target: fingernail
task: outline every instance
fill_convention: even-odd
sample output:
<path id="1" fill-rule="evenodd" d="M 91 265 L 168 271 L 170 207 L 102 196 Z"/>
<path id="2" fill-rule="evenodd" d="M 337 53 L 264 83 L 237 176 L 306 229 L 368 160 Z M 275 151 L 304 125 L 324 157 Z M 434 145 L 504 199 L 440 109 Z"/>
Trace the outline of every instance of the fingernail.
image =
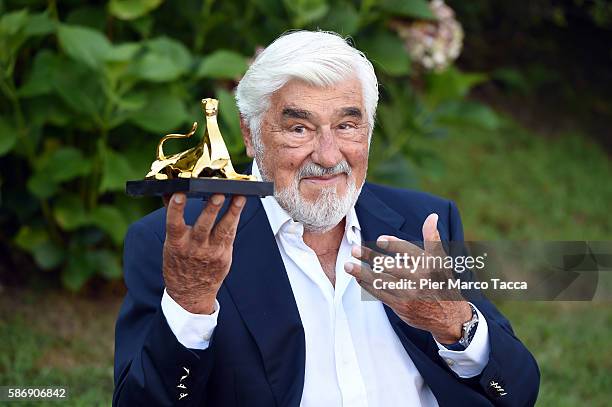
<path id="1" fill-rule="evenodd" d="M 380 236 L 377 240 L 377 244 L 379 248 L 386 249 L 389 245 L 389 241 L 387 237 L 385 236 Z"/>
<path id="2" fill-rule="evenodd" d="M 352 245 L 351 254 L 355 257 L 360 257 L 361 255 L 361 247 L 356 245 L 354 245 L 353 247 Z"/>
<path id="3" fill-rule="evenodd" d="M 352 272 L 354 267 L 353 263 L 348 262 L 344 264 L 344 269 L 347 273 L 351 273 Z"/>
<path id="4" fill-rule="evenodd" d="M 243 207 L 246 201 L 246 198 L 242 196 L 240 196 L 235 198 L 234 203 L 235 207 L 239 208 Z"/>
<path id="5" fill-rule="evenodd" d="M 211 198 L 212 203 L 216 205 L 220 205 L 223 201 L 224 200 L 224 196 L 222 195 L 213 195 Z"/>
<path id="6" fill-rule="evenodd" d="M 174 199 L 175 203 L 180 204 L 184 201 L 184 196 L 181 194 L 175 194 Z"/>

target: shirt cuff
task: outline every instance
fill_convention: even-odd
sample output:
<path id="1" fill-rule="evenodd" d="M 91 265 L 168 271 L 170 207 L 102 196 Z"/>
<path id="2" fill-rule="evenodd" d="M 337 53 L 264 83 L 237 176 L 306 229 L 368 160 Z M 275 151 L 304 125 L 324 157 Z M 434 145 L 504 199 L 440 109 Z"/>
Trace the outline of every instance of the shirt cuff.
<path id="1" fill-rule="evenodd" d="M 484 369 L 488 363 L 489 359 L 490 347 L 487 321 L 478 309 L 472 304 L 476 310 L 478 317 L 478 324 L 473 339 L 465 350 L 459 351 L 449 350 L 443 345 L 436 341 L 439 350 L 439 354 L 445 361 L 451 370 L 453 370 L 460 378 L 470 378 L 479 375 Z"/>
<path id="2" fill-rule="evenodd" d="M 181 307 L 164 289 L 161 304 L 162 311 L 172 332 L 180 343 L 187 348 L 192 349 L 204 350 L 209 347 L 211 337 L 216 326 L 220 308 L 220 304 L 215 299 L 214 311 L 212 315 L 200 314 L 194 314 Z"/>

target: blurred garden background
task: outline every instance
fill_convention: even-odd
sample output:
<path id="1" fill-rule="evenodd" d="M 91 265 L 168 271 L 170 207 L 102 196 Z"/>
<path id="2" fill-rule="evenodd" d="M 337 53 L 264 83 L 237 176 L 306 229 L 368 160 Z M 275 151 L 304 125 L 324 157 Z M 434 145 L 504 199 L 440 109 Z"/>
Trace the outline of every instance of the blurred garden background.
<path id="1" fill-rule="evenodd" d="M 212 96 L 219 98 L 222 131 L 236 164 L 246 164 L 232 91 L 258 50 L 289 29 L 330 29 L 346 36 L 374 62 L 381 86 L 381 99 L 372 147 L 369 180 L 423 190 L 455 200 L 462 214 L 468 240 L 612 240 L 612 131 L 612 2 L 601 0 L 474 0 L 468 1 L 376 0 L 114 0 L 108 1 L 0 0 L 0 340 L 0 385 L 65 385 L 71 389 L 70 405 L 110 406 L 112 391 L 114 323 L 124 291 L 121 266 L 122 240 L 129 224 L 162 204 L 158 199 L 131 199 L 124 194 L 125 180 L 144 178 L 161 135 L 171 132 L 187 133 L 191 122 L 203 120 L 199 99 Z M 612 304 L 587 302 L 504 302 L 499 304 L 540 364 L 542 380 L 538 406 L 608 406 L 612 391 Z M 177 141 L 176 150 L 187 147 Z"/>

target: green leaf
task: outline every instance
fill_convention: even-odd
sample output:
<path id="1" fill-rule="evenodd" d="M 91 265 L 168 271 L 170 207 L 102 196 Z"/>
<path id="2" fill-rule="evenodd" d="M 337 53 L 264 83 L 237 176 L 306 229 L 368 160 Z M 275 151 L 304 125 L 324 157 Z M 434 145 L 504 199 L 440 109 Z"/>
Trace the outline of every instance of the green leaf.
<path id="1" fill-rule="evenodd" d="M 64 259 L 64 250 L 54 243 L 50 241 L 47 231 L 41 228 L 32 228 L 26 225 L 21 227 L 17 235 L 14 240 L 17 246 L 23 250 L 31 254 L 39 267 L 46 270 L 57 267 Z"/>
<path id="2" fill-rule="evenodd" d="M 189 118 L 184 102 L 179 98 L 175 96 L 156 92 L 151 95 L 149 103 L 141 110 L 133 114 L 131 118 L 132 122 L 143 129 L 155 133 L 166 133 L 177 128 Z"/>
<path id="3" fill-rule="evenodd" d="M 53 214 L 56 221 L 61 228 L 68 231 L 74 230 L 88 223 L 88 220 L 82 200 L 77 195 L 62 195 L 55 203 L 53 207 Z"/>
<path id="4" fill-rule="evenodd" d="M 57 184 L 51 180 L 43 173 L 39 172 L 34 174 L 28 179 L 27 184 L 27 189 L 35 196 L 40 199 L 47 199 L 51 197 L 56 193 L 58 188 Z"/>
<path id="5" fill-rule="evenodd" d="M 99 123 L 101 112 L 106 101 L 99 75 L 82 65 L 67 59 L 60 59 L 54 77 L 53 85 L 55 90 L 61 98 L 70 108 L 76 112 L 83 113 Z"/>
<path id="6" fill-rule="evenodd" d="M 224 89 L 218 88 L 216 91 L 216 96 L 219 101 L 219 114 L 221 123 L 228 131 L 224 132 L 223 136 L 230 153 L 237 154 L 241 152 L 244 147 L 241 135 L 239 112 L 234 98 L 231 93 Z"/>
<path id="7" fill-rule="evenodd" d="M 111 0 L 109 4 L 109 10 L 111 14 L 120 19 L 125 20 L 132 20 L 147 14 L 162 4 L 163 0 Z"/>
<path id="8" fill-rule="evenodd" d="M 487 106 L 476 102 L 460 101 L 455 103 L 451 102 L 443 103 L 437 113 L 438 121 L 444 125 L 461 126 L 473 126 L 480 127 L 487 130 L 497 130 L 501 125 L 501 120 L 497 113 Z"/>
<path id="9" fill-rule="evenodd" d="M 91 254 L 91 251 L 88 251 L 82 248 L 79 248 L 71 252 L 68 257 L 69 258 L 67 266 L 62 271 L 61 278 L 63 285 L 71 291 L 75 292 L 82 288 L 83 286 L 96 271 L 95 256 Z"/>
<path id="10" fill-rule="evenodd" d="M 444 71 L 439 73 L 432 72 L 427 77 L 427 90 L 425 93 L 425 97 L 431 107 L 435 106 L 444 101 L 459 100 L 465 97 L 472 87 L 488 80 L 487 75 L 478 73 L 464 73 L 453 67 L 451 67 Z"/>
<path id="11" fill-rule="evenodd" d="M 118 245 L 122 243 L 126 232 L 127 232 L 128 224 L 119 210 L 113 206 L 105 205 L 100 205 L 92 210 L 89 215 L 89 222 L 107 233 L 110 236 L 114 243 Z"/>
<path id="12" fill-rule="evenodd" d="M 393 76 L 398 76 L 407 75 L 410 71 L 410 59 L 403 42 L 396 36 L 386 31 L 377 33 L 372 37 L 365 38 L 358 42 L 357 46 L 365 53 L 374 66 L 386 73 Z"/>
<path id="13" fill-rule="evenodd" d="M 19 48 L 22 46 L 26 39 L 24 28 L 27 24 L 29 18 L 27 9 L 7 13 L 0 17 L 0 62 L 9 66 L 12 64 L 17 56 Z"/>
<path id="14" fill-rule="evenodd" d="M 121 264 L 119 258 L 117 254 L 109 250 L 96 250 L 92 255 L 97 273 L 108 279 L 116 279 L 122 277 L 122 271 Z"/>
<path id="15" fill-rule="evenodd" d="M 73 147 L 62 147 L 53 151 L 36 164 L 36 175 L 46 178 L 49 181 L 56 183 L 64 182 L 89 173 L 91 168 L 91 164 L 83 155 L 80 150 Z"/>
<path id="16" fill-rule="evenodd" d="M 117 108 L 113 113 L 108 124 L 109 129 L 112 129 L 122 124 L 133 116 L 137 112 L 145 108 L 150 101 L 148 98 L 149 94 L 145 92 L 134 92 L 113 100 Z"/>
<path id="17" fill-rule="evenodd" d="M 340 2 L 332 7 L 332 8 L 325 18 L 321 23 L 321 29 L 334 31 L 342 35 L 352 35 L 359 29 L 360 18 L 359 14 L 353 5 L 347 2 Z"/>
<path id="18" fill-rule="evenodd" d="M 27 114 L 31 128 L 40 128 L 48 123 L 58 127 L 66 127 L 75 117 L 73 113 L 62 103 L 58 101 L 58 97 L 55 93 L 47 95 L 40 95 L 23 101 Z M 33 142 L 37 143 L 40 138 L 32 138 Z M 30 132 L 29 137 L 33 137 Z"/>
<path id="19" fill-rule="evenodd" d="M 134 58 L 138 51 L 142 50 L 142 44 L 135 42 L 126 42 L 128 43 L 119 44 L 112 47 L 106 56 L 106 61 L 117 62 L 125 62 L 129 61 Z"/>
<path id="20" fill-rule="evenodd" d="M 108 279 L 115 279 L 120 277 L 122 273 L 120 262 L 118 257 L 115 253 L 105 249 L 97 250 L 89 250 L 83 247 L 77 246 L 69 255 L 69 260 L 67 266 L 62 271 L 61 279 L 64 286 L 70 290 L 75 292 L 81 289 L 90 278 L 97 274 L 101 275 Z"/>
<path id="21" fill-rule="evenodd" d="M 425 0 L 381 0 L 379 6 L 381 9 L 395 15 L 406 17 L 410 17 L 418 19 L 436 19 L 432 12 L 427 1 Z"/>
<path id="22" fill-rule="evenodd" d="M 104 153 L 104 165 L 101 185 L 100 186 L 100 192 L 113 191 L 125 191 L 125 184 L 127 180 L 138 178 L 141 174 L 137 174 L 132 167 L 131 163 L 127 159 L 119 153 L 109 148 L 107 148 Z"/>
<path id="23" fill-rule="evenodd" d="M 160 37 L 149 41 L 145 45 L 146 51 L 143 56 L 135 61 L 133 69 L 133 74 L 137 77 L 144 80 L 155 82 L 174 81 L 190 69 L 192 61 L 191 55 L 185 46 L 181 43 L 173 39 L 166 37 Z"/>
<path id="24" fill-rule="evenodd" d="M 17 139 L 17 131 L 9 121 L 9 120 L 5 118 L 0 116 L 0 156 L 4 155 L 8 153 L 12 150 L 16 143 Z"/>
<path id="25" fill-rule="evenodd" d="M 102 68 L 104 60 L 111 50 L 112 46 L 109 40 L 101 33 L 93 29 L 86 27 L 61 24 L 58 30 L 58 38 L 64 52 L 72 58 L 87 65 L 91 68 L 97 70 Z"/>
<path id="26" fill-rule="evenodd" d="M 71 147 L 67 147 L 56 150 L 55 152 L 51 157 L 49 161 L 45 172 L 52 181 L 59 182 L 69 181 L 74 178 L 88 174 L 90 171 L 91 165 L 89 161 L 82 155 L 81 151 Z"/>
<path id="27" fill-rule="evenodd" d="M 46 11 L 41 13 L 31 15 L 27 25 L 24 30 L 26 36 L 39 36 L 49 34 L 56 30 L 57 24 L 54 20 L 50 18 Z"/>
<path id="28" fill-rule="evenodd" d="M 200 64 L 196 72 L 196 77 L 204 77 L 216 79 L 234 79 L 239 78 L 248 70 L 247 59 L 243 56 L 233 51 L 221 49 L 214 52 L 205 57 Z"/>
<path id="29" fill-rule="evenodd" d="M 149 38 L 154 28 L 155 20 L 151 15 L 147 15 L 130 21 L 130 27 L 143 38 Z"/>
<path id="30" fill-rule="evenodd" d="M 4 14 L 0 18 L 0 63 L 5 64 L 9 69 L 8 74 L 12 68 L 15 60 L 21 47 L 29 37 L 43 35 L 53 31 L 55 28 L 55 23 L 51 20 L 45 12 L 37 14 L 29 15 L 27 9 L 24 9 Z"/>
<path id="31" fill-rule="evenodd" d="M 40 267 L 44 270 L 49 270 L 57 267 L 64 261 L 65 257 L 65 253 L 63 249 L 54 243 L 50 241 L 46 241 L 38 245 L 33 248 L 32 254 L 36 263 Z"/>
<path id="32" fill-rule="evenodd" d="M 0 19 L 0 34 L 2 37 L 15 35 L 27 25 L 29 18 L 27 9 L 19 10 L 4 14 Z"/>
<path id="33" fill-rule="evenodd" d="M 22 225 L 14 239 L 15 244 L 24 251 L 31 252 L 33 247 L 43 243 L 49 239 L 47 232 L 41 228 L 33 228 L 28 225 Z"/>
<path id="34" fill-rule="evenodd" d="M 329 9 L 329 6 L 325 0 L 283 0 L 285 7 L 293 17 L 293 26 L 296 28 L 300 28 L 308 24 L 316 21 L 324 17 L 327 13 Z"/>
<path id="35" fill-rule="evenodd" d="M 18 94 L 23 97 L 29 97 L 43 95 L 51 93 L 54 88 L 53 84 L 54 78 L 54 74 L 58 68 L 58 64 L 57 55 L 51 51 L 46 49 L 43 49 L 36 54 L 28 78 L 18 91 Z"/>

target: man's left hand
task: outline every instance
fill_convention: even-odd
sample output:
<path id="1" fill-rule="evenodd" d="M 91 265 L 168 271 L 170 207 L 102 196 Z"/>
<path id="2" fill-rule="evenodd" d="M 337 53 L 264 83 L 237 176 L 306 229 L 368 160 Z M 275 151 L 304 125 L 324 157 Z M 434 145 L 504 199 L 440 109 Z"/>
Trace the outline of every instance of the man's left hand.
<path id="1" fill-rule="evenodd" d="M 429 331 L 439 343 L 448 344 L 458 341 L 462 333 L 462 324 L 471 319 L 471 308 L 456 289 L 419 288 L 419 281 L 423 279 L 444 282 L 454 278 L 451 270 L 429 267 L 425 264 L 414 264 L 411 270 L 401 267 L 385 267 L 383 272 L 373 272 L 372 267 L 376 257 L 384 255 L 366 247 L 354 245 L 352 255 L 366 264 L 360 265 L 348 262 L 344 264 L 346 272 L 355 277 L 360 286 L 388 306 L 405 322 L 413 327 Z M 392 236 L 381 236 L 377 242 L 378 247 L 392 254 L 407 254 L 409 258 L 432 256 L 446 257 L 437 228 L 438 214 L 430 214 L 423 224 L 424 250 L 416 245 Z M 407 281 L 413 280 L 416 288 L 406 289 L 374 288 L 374 279 L 390 282 Z"/>

